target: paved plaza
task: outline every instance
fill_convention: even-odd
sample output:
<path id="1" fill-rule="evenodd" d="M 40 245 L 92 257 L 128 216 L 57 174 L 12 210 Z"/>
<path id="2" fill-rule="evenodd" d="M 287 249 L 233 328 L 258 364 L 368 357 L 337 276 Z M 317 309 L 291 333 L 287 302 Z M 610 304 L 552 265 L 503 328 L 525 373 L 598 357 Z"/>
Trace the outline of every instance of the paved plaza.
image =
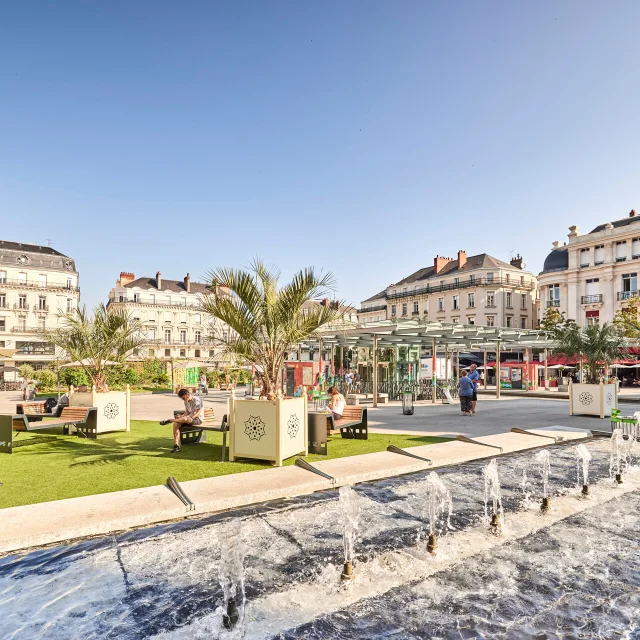
<path id="1" fill-rule="evenodd" d="M 481 395 L 477 407 L 477 415 L 473 417 L 463 417 L 458 402 L 447 405 L 416 402 L 414 416 L 403 416 L 400 403 L 394 402 L 374 409 L 368 405 L 368 422 L 371 432 L 448 436 L 453 437 L 457 435 L 480 436 L 508 431 L 513 427 L 529 429 L 558 425 L 588 429 L 609 430 L 609 421 L 587 416 L 569 416 L 568 400 L 513 397 L 504 397 L 499 400 Z M 172 417 L 174 409 L 180 409 L 184 406 L 176 395 L 166 394 L 132 394 L 131 399 L 132 420 L 159 420 Z M 205 406 L 212 407 L 219 418 L 227 411 L 229 392 L 213 391 L 208 395 L 202 396 Z M 0 413 L 14 412 L 16 402 L 20 402 L 20 394 L 16 392 L 1 392 L 0 397 Z M 622 404 L 624 414 L 630 414 L 640 409 L 640 402 Z"/>

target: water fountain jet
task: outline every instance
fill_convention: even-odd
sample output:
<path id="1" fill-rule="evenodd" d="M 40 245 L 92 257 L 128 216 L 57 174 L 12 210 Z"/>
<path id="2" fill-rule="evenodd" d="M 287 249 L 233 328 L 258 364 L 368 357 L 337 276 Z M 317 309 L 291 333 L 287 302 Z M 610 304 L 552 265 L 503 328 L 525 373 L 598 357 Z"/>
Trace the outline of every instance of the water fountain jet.
<path id="1" fill-rule="evenodd" d="M 578 486 L 582 485 L 582 494 L 585 498 L 590 495 L 590 491 L 588 482 L 589 468 L 589 463 L 592 458 L 592 456 L 589 450 L 583 443 L 577 446 L 575 454 L 576 455 L 577 473 L 577 482 Z M 582 466 L 582 474 L 581 471 L 581 464 Z"/>
<path id="2" fill-rule="evenodd" d="M 436 472 L 431 472 L 425 480 L 427 496 L 426 497 L 424 515 L 428 521 L 429 527 L 429 533 L 427 545 L 427 551 L 432 554 L 435 554 L 438 544 L 437 539 L 438 527 L 437 527 L 439 519 L 447 512 L 447 517 L 444 526 L 450 528 L 450 521 L 452 513 L 452 500 L 450 492 Z"/>
<path id="3" fill-rule="evenodd" d="M 245 551 L 240 521 L 231 523 L 223 529 L 220 539 L 220 561 L 218 574 L 224 597 L 222 623 L 227 630 L 233 630 L 238 623 L 244 624 L 245 589 L 244 584 L 244 561 Z"/>
<path id="4" fill-rule="evenodd" d="M 615 481 L 618 485 L 623 483 L 623 464 L 628 464 L 628 458 L 629 452 L 625 444 L 624 435 L 622 429 L 618 428 L 612 432 L 611 440 L 612 446 L 610 457 L 610 476 L 614 475 L 613 473 L 615 469 Z"/>
<path id="5" fill-rule="evenodd" d="M 497 462 L 494 458 L 484 467 L 483 472 L 485 486 L 484 491 L 485 517 L 489 519 L 488 505 L 490 499 L 492 503 L 492 514 L 490 518 L 490 529 L 492 533 L 497 534 L 500 532 L 503 513 L 501 490 Z"/>
<path id="6" fill-rule="evenodd" d="M 535 457 L 535 461 L 540 465 L 543 489 L 543 497 L 541 505 L 541 511 L 544 513 L 548 512 L 550 508 L 550 498 L 548 494 L 550 467 L 550 455 L 549 451 L 545 449 L 538 452 Z"/>
<path id="7" fill-rule="evenodd" d="M 360 517 L 361 509 L 358 495 L 348 484 L 339 489 L 339 503 L 342 512 L 343 528 L 344 558 L 343 570 L 341 576 L 343 581 L 351 580 L 354 576 L 353 567 L 354 547 L 360 522 Z"/>

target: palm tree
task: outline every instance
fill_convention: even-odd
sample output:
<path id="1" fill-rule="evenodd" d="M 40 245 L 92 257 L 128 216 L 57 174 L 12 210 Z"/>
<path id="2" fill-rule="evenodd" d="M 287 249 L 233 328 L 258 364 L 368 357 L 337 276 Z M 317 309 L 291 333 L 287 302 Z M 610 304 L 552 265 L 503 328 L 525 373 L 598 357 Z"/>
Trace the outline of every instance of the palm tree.
<path id="1" fill-rule="evenodd" d="M 60 314 L 61 326 L 56 329 L 44 332 L 43 337 L 61 349 L 68 359 L 79 362 L 79 366 L 84 369 L 98 392 L 106 391 L 106 367 L 116 364 L 124 364 L 129 353 L 145 344 L 140 323 L 123 310 L 107 310 L 103 303 L 95 308 L 92 317 L 84 306 L 76 311 Z"/>
<path id="2" fill-rule="evenodd" d="M 587 365 L 587 377 L 589 383 L 598 383 L 598 371 L 605 365 L 610 365 L 614 359 L 618 358 L 625 349 L 626 342 L 620 330 L 612 324 L 605 323 L 601 325 L 593 324 L 586 327 L 581 327 L 574 323 L 571 323 L 557 333 L 556 338 L 558 343 L 554 351 L 565 355 L 569 358 L 582 357 Z"/>
<path id="3" fill-rule="evenodd" d="M 258 367 L 263 376 L 267 398 L 272 399 L 281 392 L 281 376 L 287 354 L 325 325 L 336 320 L 340 314 L 338 304 L 323 305 L 313 301 L 326 297 L 334 288 L 333 276 L 329 273 L 318 277 L 313 268 L 305 269 L 295 274 L 290 283 L 279 288 L 278 283 L 280 273 L 257 260 L 247 271 L 230 268 L 219 268 L 208 273 L 211 283 L 208 293 L 201 298 L 200 304 L 202 311 L 222 321 L 232 330 L 213 337 L 213 341 L 225 354 L 239 360 L 248 362 Z"/>

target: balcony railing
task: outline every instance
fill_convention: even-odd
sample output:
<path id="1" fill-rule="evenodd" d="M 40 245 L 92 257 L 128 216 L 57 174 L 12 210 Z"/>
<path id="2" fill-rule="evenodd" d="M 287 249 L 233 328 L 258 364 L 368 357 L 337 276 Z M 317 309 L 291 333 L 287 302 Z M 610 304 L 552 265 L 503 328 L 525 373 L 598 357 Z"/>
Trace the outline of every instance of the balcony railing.
<path id="1" fill-rule="evenodd" d="M 581 296 L 581 304 L 594 304 L 603 302 L 603 298 L 602 294 L 595 294 L 591 295 Z"/>
<path id="2" fill-rule="evenodd" d="M 372 307 L 366 308 L 362 308 L 357 312 L 360 313 L 365 313 L 379 311 L 386 310 L 386 307 L 387 308 L 385 304 L 381 305 L 377 305 Z"/>
<path id="3" fill-rule="evenodd" d="M 184 346 L 209 346 L 213 344 L 214 340 L 213 338 L 208 338 L 204 337 L 199 340 L 187 340 L 183 341 L 179 340 L 153 339 L 145 339 L 145 344 L 150 345 Z"/>
<path id="4" fill-rule="evenodd" d="M 548 308 L 555 307 L 559 307 L 560 305 L 560 300 L 547 300 L 546 303 L 546 307 Z"/>
<path id="5" fill-rule="evenodd" d="M 33 308 L 34 313 L 39 313 L 37 312 L 45 313 L 49 312 L 50 309 L 48 305 L 43 305 L 45 306 L 38 306 Z"/>
<path id="6" fill-rule="evenodd" d="M 628 291 L 618 292 L 617 295 L 617 299 L 618 301 L 623 300 L 627 300 L 638 295 L 638 291 L 636 290 L 632 290 L 634 291 Z"/>
<path id="7" fill-rule="evenodd" d="M 29 304 L 25 303 L 24 304 L 18 303 L 14 303 L 13 308 L 15 310 L 27 311 L 29 308 Z"/>
<path id="8" fill-rule="evenodd" d="M 163 301 L 155 301 L 144 299 L 137 300 L 129 299 L 122 299 L 118 298 L 108 298 L 108 304 L 128 304 L 145 305 L 157 307 L 178 307 L 183 309 L 188 308 L 199 308 L 199 301 L 195 301 L 185 304 Z"/>
<path id="9" fill-rule="evenodd" d="M 415 289 L 404 292 L 391 293 L 387 294 L 387 299 L 394 299 L 408 297 L 416 295 L 435 293 L 440 292 L 482 286 L 497 287 L 506 286 L 518 289 L 531 290 L 535 289 L 535 284 L 531 282 L 525 283 L 508 280 L 505 278 L 476 278 L 474 279 L 462 280 L 456 283 L 432 286 L 428 285 L 419 289 Z"/>
<path id="10" fill-rule="evenodd" d="M 49 290 L 64 291 L 76 293 L 80 293 L 80 288 L 60 283 L 54 283 L 48 282 L 45 284 L 36 282 L 22 281 L 18 279 L 0 278 L 0 286 L 6 286 L 38 290 Z"/>
<path id="11" fill-rule="evenodd" d="M 40 333 L 46 330 L 43 328 L 31 326 L 14 326 L 11 330 L 12 333 Z"/>

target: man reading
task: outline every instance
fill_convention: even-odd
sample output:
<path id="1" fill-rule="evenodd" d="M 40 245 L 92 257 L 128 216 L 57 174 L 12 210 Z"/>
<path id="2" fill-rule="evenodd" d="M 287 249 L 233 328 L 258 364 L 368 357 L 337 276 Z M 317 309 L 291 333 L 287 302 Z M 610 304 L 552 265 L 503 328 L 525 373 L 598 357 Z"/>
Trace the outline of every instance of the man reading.
<path id="1" fill-rule="evenodd" d="M 180 389 L 178 396 L 184 401 L 185 411 L 181 414 L 177 416 L 172 420 L 164 420 L 159 423 L 165 425 L 173 422 L 174 447 L 171 452 L 173 453 L 181 451 L 180 442 L 180 429 L 181 425 L 187 424 L 192 426 L 196 426 L 201 424 L 204 417 L 204 406 L 201 398 L 192 394 L 186 389 Z"/>

